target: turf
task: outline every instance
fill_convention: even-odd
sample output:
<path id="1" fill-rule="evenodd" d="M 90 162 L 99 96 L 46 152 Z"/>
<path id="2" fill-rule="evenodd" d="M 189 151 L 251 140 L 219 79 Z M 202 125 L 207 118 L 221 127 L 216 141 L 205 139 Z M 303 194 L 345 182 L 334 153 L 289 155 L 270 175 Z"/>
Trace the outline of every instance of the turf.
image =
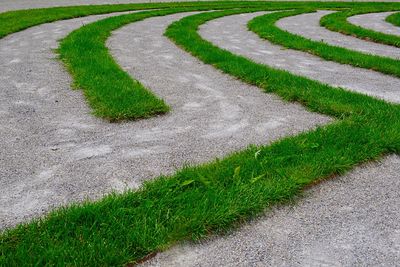
<path id="1" fill-rule="evenodd" d="M 335 46 L 322 42 L 314 41 L 282 30 L 275 25 L 276 21 L 285 17 L 297 15 L 308 12 L 313 12 L 313 9 L 307 9 L 303 10 L 297 10 L 272 13 L 255 18 L 248 23 L 249 29 L 255 32 L 262 38 L 266 39 L 275 44 L 277 44 L 287 48 L 306 52 L 320 57 L 326 60 L 347 64 L 357 67 L 374 70 L 382 73 L 400 77 L 400 60 L 358 52 L 344 48 Z"/>
<path id="2" fill-rule="evenodd" d="M 387 7 L 382 8 L 369 8 L 350 10 L 342 11 L 329 14 L 321 18 L 320 24 L 330 30 L 357 37 L 361 39 L 367 40 L 371 40 L 380 43 L 400 47 L 400 36 L 382 33 L 360 27 L 353 24 L 347 21 L 348 17 L 361 14 L 398 10 L 398 7 L 393 7 L 393 10 Z"/>
<path id="3" fill-rule="evenodd" d="M 391 15 L 386 18 L 386 21 L 393 24 L 393 25 L 398 26 L 400 27 L 400 12 L 396 13 L 395 13 Z"/>
<path id="4" fill-rule="evenodd" d="M 301 193 L 302 188 L 317 181 L 344 173 L 357 164 L 380 157 L 387 153 L 400 153 L 400 106 L 329 86 L 262 65 L 220 49 L 202 39 L 196 32 L 199 25 L 209 20 L 231 14 L 254 11 L 246 9 L 205 13 L 185 18 L 169 27 L 165 34 L 183 48 L 207 63 L 248 83 L 256 85 L 268 92 L 273 92 L 290 101 L 297 101 L 311 110 L 335 117 L 334 123 L 297 136 L 285 138 L 268 146 L 252 147 L 202 166 L 188 167 L 169 177 L 161 177 L 145 184 L 140 190 L 117 195 L 111 195 L 99 201 L 80 204 L 54 211 L 46 217 L 3 232 L 0 237 L 0 265 L 56 265 L 62 263 L 68 265 L 122 265 L 132 263 L 153 252 L 165 249 L 179 241 L 186 239 L 196 240 L 212 233 L 221 233 L 248 219 L 260 214 L 271 205 L 288 201 Z"/>

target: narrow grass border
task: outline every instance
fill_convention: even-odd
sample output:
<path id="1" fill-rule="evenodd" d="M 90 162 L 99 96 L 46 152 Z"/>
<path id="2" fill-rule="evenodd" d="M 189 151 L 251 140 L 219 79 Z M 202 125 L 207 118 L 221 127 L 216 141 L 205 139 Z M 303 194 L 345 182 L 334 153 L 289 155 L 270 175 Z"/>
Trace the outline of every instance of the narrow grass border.
<path id="1" fill-rule="evenodd" d="M 333 31 L 352 36 L 369 41 L 370 40 L 375 42 L 393 46 L 400 47 L 400 36 L 388 34 L 383 33 L 368 29 L 355 25 L 351 23 L 347 20 L 350 16 L 359 15 L 368 13 L 372 13 L 393 11 L 397 11 L 399 7 L 395 7 L 392 9 L 386 7 L 384 8 L 373 8 L 357 10 L 341 11 L 326 15 L 322 17 L 320 21 L 320 25 L 325 27 L 330 30 Z"/>
<path id="2" fill-rule="evenodd" d="M 395 76 L 400 78 L 400 60 L 374 55 L 363 53 L 332 45 L 322 42 L 314 41 L 298 35 L 290 33 L 279 28 L 274 24 L 280 19 L 305 13 L 315 12 L 315 9 L 303 9 L 305 10 L 300 10 L 281 12 L 277 12 L 257 17 L 252 20 L 248 23 L 248 28 L 257 34 L 262 38 L 266 39 L 273 43 L 284 47 L 309 53 L 330 61 L 335 61 L 339 63 L 351 65 L 357 67 L 368 69 Z"/>
<path id="3" fill-rule="evenodd" d="M 393 24 L 393 25 L 398 26 L 400 27 L 400 12 L 396 13 L 395 13 L 391 15 L 386 18 L 386 21 Z"/>
<path id="4" fill-rule="evenodd" d="M 169 177 L 162 177 L 146 183 L 140 190 L 117 195 L 111 195 L 97 202 L 87 202 L 54 211 L 46 217 L 4 232 L 0 237 L 0 265 L 51 265 L 59 263 L 78 265 L 121 265 L 135 261 L 155 251 L 162 250 L 181 240 L 200 238 L 211 233 L 219 233 L 263 212 L 269 206 L 287 201 L 299 194 L 304 187 L 319 180 L 343 173 L 362 162 L 378 158 L 384 154 L 400 152 L 400 106 L 388 103 L 363 95 L 332 87 L 258 64 L 220 49 L 200 38 L 196 31 L 199 25 L 209 20 L 227 15 L 251 10 L 236 10 L 200 14 L 185 18 L 169 27 L 165 35 L 205 62 L 248 83 L 254 84 L 269 92 L 274 92 L 291 101 L 298 101 L 312 110 L 336 117 L 338 121 L 331 124 L 297 136 L 285 138 L 268 146 L 252 147 L 208 164 L 196 167 L 188 167 Z"/>

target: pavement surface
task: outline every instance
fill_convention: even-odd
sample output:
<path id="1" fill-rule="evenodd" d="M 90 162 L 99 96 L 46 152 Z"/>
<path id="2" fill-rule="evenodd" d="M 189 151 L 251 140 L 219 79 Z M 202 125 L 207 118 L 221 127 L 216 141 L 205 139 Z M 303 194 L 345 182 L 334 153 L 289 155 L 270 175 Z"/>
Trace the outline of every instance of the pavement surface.
<path id="1" fill-rule="evenodd" d="M 52 50 L 58 46 L 57 41 L 74 29 L 104 16 L 83 18 L 46 24 L 10 35 L 0 41 L 0 125 L 0 152 L 0 228 L 8 227 L 25 220 L 42 214 L 54 207 L 85 199 L 96 199 L 110 192 L 136 188 L 145 180 L 156 177 L 161 174 L 170 174 L 187 164 L 200 164 L 244 148 L 250 144 L 265 144 L 282 137 L 300 132 L 331 121 L 327 117 L 306 111 L 302 106 L 283 102 L 276 96 L 263 93 L 259 88 L 247 85 L 200 62 L 171 43 L 163 34 L 166 27 L 175 20 L 182 18 L 184 14 L 149 19 L 122 28 L 114 33 L 108 43 L 112 53 L 121 66 L 171 106 L 172 111 L 167 115 L 141 121 L 112 124 L 93 117 L 80 91 L 70 89 L 71 80 Z"/>
<path id="2" fill-rule="evenodd" d="M 255 61 L 275 68 L 287 70 L 295 74 L 299 75 L 328 84 L 378 97 L 388 101 L 400 103 L 400 92 L 399 87 L 400 79 L 377 72 L 321 59 L 308 53 L 300 51 L 285 49 L 278 45 L 274 45 L 252 32 L 248 31 L 247 26 L 247 22 L 253 18 L 267 13 L 265 12 L 255 12 L 257 13 L 241 14 L 232 16 L 228 16 L 211 21 L 201 26 L 199 32 L 203 38 L 210 41 L 220 47 L 249 58 Z"/>
<path id="3" fill-rule="evenodd" d="M 386 17 L 397 12 L 381 12 L 379 13 L 371 13 L 352 16 L 347 19 L 349 22 L 353 24 L 358 26 L 387 34 L 400 35 L 400 27 L 398 27 L 390 23 L 385 21 Z"/>
<path id="4" fill-rule="evenodd" d="M 164 17 L 152 18 L 126 26 L 115 32 L 108 42 L 112 55 L 125 70 L 166 101 L 173 109 L 168 115 L 140 121 L 117 124 L 110 124 L 92 116 L 80 91 L 70 89 L 71 79 L 52 50 L 58 46 L 57 40 L 85 24 L 105 17 L 93 16 L 41 25 L 0 39 L 0 152 L 0 230 L 45 213 L 51 208 L 87 198 L 95 199 L 113 190 L 119 191 L 138 187 L 143 181 L 161 174 L 170 174 L 187 163 L 198 164 L 243 148 L 249 144 L 265 144 L 284 136 L 297 133 L 331 121 L 328 117 L 308 112 L 301 106 L 282 102 L 275 96 L 262 93 L 259 89 L 242 83 L 202 63 L 178 48 L 162 35 L 167 25 L 188 14 L 179 14 Z M 322 183 L 306 191 L 305 196 L 291 206 L 278 207 L 225 237 L 214 237 L 201 243 L 178 245 L 145 263 L 148 266 L 396 266 L 400 260 L 400 156 L 392 155 L 377 162 L 358 167 L 348 174 Z M 394 102 L 400 102 L 398 91 L 380 84 L 380 74 L 351 67 L 331 81 L 316 70 L 328 70 L 333 66 L 304 53 L 283 49 L 280 55 L 266 40 L 258 40 L 254 34 L 246 32 L 246 22 L 253 15 L 249 14 L 212 21 L 200 29 L 202 35 L 221 46 L 269 65 L 277 67 L 337 86 L 365 93 Z M 0 10 L 51 5 L 57 1 L 43 0 L 32 1 L 4 0 L 0 4 Z M 58 0 L 63 4 L 77 4 L 90 1 Z M 230 38 L 216 38 L 206 33 L 234 35 Z M 298 60 L 301 69 L 289 64 L 288 59 Z M 326 76 L 334 75 L 341 68 L 337 68 Z M 391 83 L 388 76 L 383 75 L 387 83 Z M 277 63 L 279 57 L 285 59 Z"/>
<path id="5" fill-rule="evenodd" d="M 400 59 L 400 48 L 395 47 L 363 40 L 336 32 L 333 32 L 319 25 L 320 18 L 334 11 L 319 11 L 315 13 L 310 13 L 287 17 L 277 21 L 276 25 L 280 28 L 289 32 L 295 34 L 317 41 L 321 41 L 332 45 L 346 48 L 352 50 L 396 59 Z"/>
<path id="6" fill-rule="evenodd" d="M 157 255 L 142 266 L 315 266 L 398 266 L 400 259 L 400 156 L 392 155 L 377 162 L 358 167 L 349 174 L 326 181 L 306 191 L 305 196 L 292 206 L 279 207 L 267 212 L 264 216 L 243 227 L 227 236 L 220 237 L 216 236 L 197 244 L 189 243 L 177 245 L 171 249 Z M 280 49 L 246 30 L 246 22 L 260 13 L 224 17 L 209 22 L 199 28 L 202 37 L 225 49 L 250 58 L 260 63 L 275 66 L 294 72 L 304 70 L 301 75 L 317 79 L 320 77 L 316 71 L 320 68 L 325 71 L 328 65 L 323 66 L 313 57 L 307 54 Z M 359 83 L 368 78 L 361 69 L 353 68 L 354 84 Z M 344 78 L 332 77 L 336 84 L 347 79 L 346 74 L 340 73 Z M 340 70 L 340 66 L 346 66 L 338 64 L 332 71 L 331 75 Z M 310 61 L 304 65 L 307 56 Z M 367 81 L 361 86 L 369 86 Z M 356 76 L 362 76 L 359 81 Z"/>
<path id="7" fill-rule="evenodd" d="M 6 12 L 4 11 L 14 10 L 36 8 L 52 7 L 59 6 L 68 6 L 83 5 L 106 4 L 115 4 L 138 3 L 144 3 L 167 2 L 178 2 L 201 1 L 205 0 L 146 0 L 0 0 L 0 12 Z M 396 2 L 400 0 L 375 0 L 375 2 Z M 322 2 L 327 1 L 343 1 L 341 0 L 322 0 Z M 367 2 L 371 0 L 357 0 L 360 2 Z M 296 1 L 303 1 L 301 0 L 293 0 Z M 292 0 L 285 0 L 288 1 L 294 1 Z"/>

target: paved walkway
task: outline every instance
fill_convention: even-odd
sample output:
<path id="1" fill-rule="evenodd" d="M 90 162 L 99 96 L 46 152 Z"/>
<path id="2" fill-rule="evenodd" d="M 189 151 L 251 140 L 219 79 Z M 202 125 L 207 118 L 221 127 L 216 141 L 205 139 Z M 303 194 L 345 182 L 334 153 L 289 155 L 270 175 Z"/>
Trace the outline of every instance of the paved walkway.
<path id="1" fill-rule="evenodd" d="M 400 156 L 392 155 L 379 162 L 358 167 L 348 174 L 322 183 L 305 192 L 305 196 L 292 206 L 279 207 L 267 212 L 264 216 L 224 237 L 215 237 L 197 244 L 182 244 L 164 252 L 147 262 L 143 266 L 313 266 L 396 266 L 400 260 L 400 193 Z M 358 82 L 362 86 L 368 86 L 369 81 L 363 70 L 338 64 L 338 67 L 332 67 L 331 62 L 322 61 L 308 54 L 279 48 L 260 38 L 255 34 L 246 30 L 246 22 L 261 13 L 229 16 L 211 21 L 200 28 L 200 34 L 206 39 L 223 48 L 250 58 L 261 63 L 285 69 L 315 79 L 326 79 L 324 82 L 338 84 L 351 80 L 351 75 L 360 75 L 361 79 L 355 78 L 348 89 L 356 90 Z M 340 65 L 345 70 L 353 69 L 351 73 L 340 72 Z M 337 72 L 339 76 L 335 76 L 330 80 L 326 78 Z M 323 72 L 333 68 L 332 72 L 325 76 Z M 394 100 L 399 103 L 398 92 Z M 377 95 L 379 88 L 375 88 Z M 379 79 L 377 75 L 374 79 Z"/>
<path id="2" fill-rule="evenodd" d="M 385 21 L 386 17 L 397 12 L 381 12 L 379 13 L 370 13 L 352 16 L 347 19 L 349 22 L 353 24 L 358 26 L 387 34 L 400 35 L 400 27 L 398 27 L 390 23 Z"/>

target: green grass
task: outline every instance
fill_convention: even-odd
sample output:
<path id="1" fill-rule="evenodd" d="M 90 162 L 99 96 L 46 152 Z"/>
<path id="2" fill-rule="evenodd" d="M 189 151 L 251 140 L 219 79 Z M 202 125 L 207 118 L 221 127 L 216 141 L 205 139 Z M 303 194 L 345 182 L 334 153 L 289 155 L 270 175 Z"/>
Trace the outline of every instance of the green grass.
<path id="1" fill-rule="evenodd" d="M 248 24 L 250 30 L 254 31 L 256 33 L 262 38 L 266 39 L 275 44 L 277 44 L 287 48 L 306 52 L 320 57 L 326 60 L 333 61 L 358 67 L 374 70 L 382 73 L 400 77 L 400 60 L 358 52 L 344 48 L 335 46 L 322 42 L 314 41 L 282 30 L 275 25 L 276 21 L 285 17 L 292 16 L 308 12 L 313 12 L 313 10 L 308 9 L 304 10 L 301 10 L 278 12 L 265 15 L 255 18 Z"/>
<path id="2" fill-rule="evenodd" d="M 233 2 L 210 2 L 196 3 L 190 2 L 186 3 L 162 4 L 163 3 L 151 4 L 104 5 L 14 11 L 0 14 L 2 25 L 0 29 L 0 39 L 12 32 L 18 31 L 37 24 L 56 20 L 109 12 L 158 8 L 159 10 L 110 18 L 97 23 L 92 23 L 75 31 L 62 41 L 59 51 L 61 58 L 66 65 L 74 80 L 74 86 L 83 90 L 87 100 L 93 111 L 94 115 L 110 121 L 132 120 L 146 118 L 169 111 L 169 106 L 127 73 L 121 69 L 108 52 L 105 43 L 112 31 L 126 24 L 141 20 L 149 17 L 170 14 L 179 10 L 174 8 L 180 7 L 181 12 L 185 11 L 196 10 L 225 9 L 239 7 L 261 7 L 269 9 L 300 8 L 315 8 L 320 4 L 303 2 L 293 3 Z M 325 8 L 336 7 L 350 7 L 350 3 L 327 3 Z M 397 72 L 398 66 L 389 66 L 389 72 L 394 68 Z M 384 5 L 385 9 L 392 6 Z"/>
<path id="3" fill-rule="evenodd" d="M 395 13 L 391 15 L 386 18 L 386 21 L 393 24 L 393 25 L 398 26 L 400 27 L 400 12 L 396 13 Z"/>
<path id="4" fill-rule="evenodd" d="M 300 135 L 285 138 L 268 146 L 251 147 L 210 163 L 195 167 L 188 167 L 169 177 L 160 177 L 147 183 L 138 191 L 109 196 L 99 201 L 79 204 L 57 210 L 42 218 L 6 231 L 0 235 L 0 266 L 45 265 L 88 265 L 92 266 L 119 265 L 134 262 L 151 253 L 165 249 L 182 240 L 195 240 L 213 233 L 221 233 L 263 212 L 272 205 L 293 199 L 306 186 L 320 180 L 344 173 L 356 165 L 369 160 L 377 159 L 386 153 L 400 153 L 400 106 L 329 86 L 262 65 L 218 48 L 201 38 L 196 31 L 202 23 L 225 15 L 253 11 L 247 9 L 205 13 L 185 18 L 169 27 L 165 34 L 179 45 L 203 61 L 241 80 L 258 86 L 267 92 L 276 93 L 286 100 L 299 102 L 309 109 L 337 118 L 335 122 Z"/>
<path id="5" fill-rule="evenodd" d="M 348 17 L 361 14 L 381 12 L 396 10 L 398 10 L 398 7 L 393 7 L 393 9 L 389 9 L 386 7 L 382 8 L 368 8 L 351 10 L 338 12 L 326 15 L 320 19 L 320 24 L 330 30 L 357 37 L 361 39 L 367 40 L 371 40 L 380 43 L 400 47 L 400 36 L 382 33 L 360 27 L 350 23 L 347 20 Z"/>
<path id="6" fill-rule="evenodd" d="M 141 12 L 137 13 L 113 17 L 105 19 L 100 22 L 87 25 L 69 34 L 62 42 L 58 51 L 61 58 L 68 68 L 74 80 L 75 87 L 82 89 L 88 102 L 92 108 L 95 115 L 113 121 L 143 118 L 149 117 L 153 115 L 167 112 L 169 108 L 162 100 L 158 98 L 143 86 L 140 82 L 133 80 L 129 74 L 122 70 L 109 53 L 105 43 L 112 31 L 126 24 L 144 19 L 149 17 L 169 14 L 179 11 L 174 9 L 169 9 L 165 10 Z"/>

